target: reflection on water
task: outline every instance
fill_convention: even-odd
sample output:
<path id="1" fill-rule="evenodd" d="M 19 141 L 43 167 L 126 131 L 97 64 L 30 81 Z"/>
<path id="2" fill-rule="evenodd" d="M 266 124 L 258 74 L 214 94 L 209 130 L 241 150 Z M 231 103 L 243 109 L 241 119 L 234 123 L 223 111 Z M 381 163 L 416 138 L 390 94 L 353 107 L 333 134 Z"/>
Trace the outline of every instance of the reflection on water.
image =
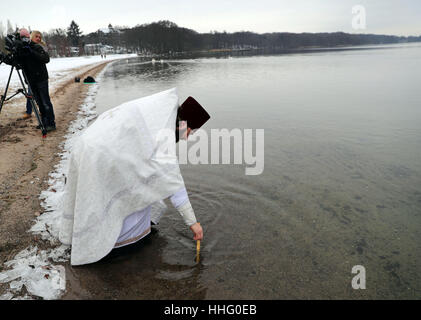
<path id="1" fill-rule="evenodd" d="M 417 45 L 391 49 L 241 57 L 196 58 L 149 61 L 138 58 L 115 63 L 105 72 L 97 99 L 99 113 L 124 102 L 174 87 L 178 88 L 181 101 L 190 95 L 195 96 L 207 109 L 213 118 L 205 126 L 206 131 L 212 128 L 265 128 L 265 170 L 261 176 L 245 176 L 243 165 L 182 165 L 181 169 L 195 212 L 205 231 L 200 264 L 195 264 L 195 244 L 177 212 L 171 207 L 154 234 L 121 254 L 113 254 L 95 265 L 68 269 L 71 288 L 65 298 L 199 299 L 360 299 L 419 298 L 421 293 L 420 267 L 421 187 L 421 93 L 418 86 L 421 80 L 421 48 Z M 367 290 L 352 290 L 352 267 L 356 265 L 364 265 L 367 273 Z"/>

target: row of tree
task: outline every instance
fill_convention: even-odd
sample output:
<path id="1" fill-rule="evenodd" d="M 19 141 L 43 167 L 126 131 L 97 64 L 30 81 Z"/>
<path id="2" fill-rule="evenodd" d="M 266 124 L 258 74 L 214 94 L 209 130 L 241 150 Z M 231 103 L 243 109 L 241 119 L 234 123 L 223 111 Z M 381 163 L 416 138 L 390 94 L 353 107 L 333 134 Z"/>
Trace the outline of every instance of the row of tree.
<path id="1" fill-rule="evenodd" d="M 141 25 L 125 30 L 121 37 L 123 44 L 132 49 L 144 48 L 155 53 L 163 53 L 202 50 L 219 50 L 223 49 L 227 50 L 244 49 L 278 49 L 282 50 L 317 47 L 353 46 L 358 45 L 397 43 L 416 42 L 421 41 L 421 36 L 417 37 L 404 37 L 384 35 L 364 34 L 350 34 L 342 32 L 328 33 L 269 33 L 259 34 L 245 31 L 232 33 L 222 32 L 198 33 L 193 30 L 179 27 L 174 23 L 167 21 L 161 21 L 153 23 Z"/>
<path id="2" fill-rule="evenodd" d="M 259 34 L 251 32 L 237 32 L 233 33 L 219 32 L 199 33 L 193 30 L 181 27 L 170 21 L 160 21 L 148 24 L 138 25 L 132 28 L 126 27 L 114 27 L 110 24 L 108 28 L 84 35 L 76 22 L 72 21 L 67 29 L 54 29 L 44 34 L 44 39 L 48 44 L 51 55 L 62 56 L 92 54 L 92 51 L 87 51 L 87 45 L 108 46 L 118 52 L 138 52 L 156 54 L 187 52 L 208 50 L 233 50 L 256 49 L 267 49 L 284 50 L 305 48 L 345 46 L 415 42 L 421 41 L 421 37 L 404 37 L 385 35 L 363 34 L 350 34 L 341 32 L 329 33 L 269 33 Z M 4 31 L 0 22 L 0 37 L 4 36 Z M 7 32 L 10 33 L 11 25 L 9 21 Z"/>

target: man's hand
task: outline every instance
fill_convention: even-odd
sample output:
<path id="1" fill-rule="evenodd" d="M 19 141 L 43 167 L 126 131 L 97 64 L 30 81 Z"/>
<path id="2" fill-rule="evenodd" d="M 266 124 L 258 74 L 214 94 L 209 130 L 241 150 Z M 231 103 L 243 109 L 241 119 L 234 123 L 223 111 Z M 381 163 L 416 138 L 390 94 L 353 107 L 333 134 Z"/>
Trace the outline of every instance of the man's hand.
<path id="1" fill-rule="evenodd" d="M 190 228 L 194 234 L 194 239 L 195 241 L 204 239 L 203 238 L 203 230 L 200 224 L 201 223 L 196 223 L 191 226 L 190 227 Z"/>
<path id="2" fill-rule="evenodd" d="M 31 50 L 29 46 L 29 43 L 19 40 L 15 40 L 15 45 L 17 52 L 18 56 L 24 57 L 22 56 L 28 56 L 31 52 Z"/>

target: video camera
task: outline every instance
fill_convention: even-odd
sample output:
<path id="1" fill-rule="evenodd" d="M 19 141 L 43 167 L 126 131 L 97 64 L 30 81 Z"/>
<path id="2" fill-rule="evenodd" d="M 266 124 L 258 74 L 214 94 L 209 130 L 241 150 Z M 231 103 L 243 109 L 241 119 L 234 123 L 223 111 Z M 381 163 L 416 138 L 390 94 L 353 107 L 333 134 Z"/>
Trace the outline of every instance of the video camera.
<path id="1" fill-rule="evenodd" d="M 18 32 L 13 34 L 8 34 L 5 39 L 5 49 L 10 53 L 6 54 L 0 52 L 0 64 L 4 62 L 9 65 L 16 66 L 18 65 L 18 58 L 22 53 L 24 47 L 30 43 L 30 39 L 25 37 L 22 38 Z"/>

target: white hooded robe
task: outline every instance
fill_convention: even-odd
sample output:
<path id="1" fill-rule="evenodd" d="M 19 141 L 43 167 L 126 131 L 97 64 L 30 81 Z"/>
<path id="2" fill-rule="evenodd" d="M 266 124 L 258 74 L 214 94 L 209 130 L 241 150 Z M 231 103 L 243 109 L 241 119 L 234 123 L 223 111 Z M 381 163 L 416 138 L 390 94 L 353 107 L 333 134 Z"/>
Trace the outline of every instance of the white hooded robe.
<path id="1" fill-rule="evenodd" d="M 108 254 L 113 248 L 121 232 L 124 219 L 133 213 L 151 206 L 152 210 L 162 210 L 162 200 L 172 195 L 184 187 L 184 182 L 181 175 L 175 151 L 175 129 L 177 110 L 179 105 L 176 89 L 172 89 L 160 93 L 125 103 L 104 113 L 79 137 L 72 150 L 63 201 L 63 210 L 59 237 L 61 242 L 72 246 L 71 255 L 71 265 L 79 265 L 96 262 Z"/>

